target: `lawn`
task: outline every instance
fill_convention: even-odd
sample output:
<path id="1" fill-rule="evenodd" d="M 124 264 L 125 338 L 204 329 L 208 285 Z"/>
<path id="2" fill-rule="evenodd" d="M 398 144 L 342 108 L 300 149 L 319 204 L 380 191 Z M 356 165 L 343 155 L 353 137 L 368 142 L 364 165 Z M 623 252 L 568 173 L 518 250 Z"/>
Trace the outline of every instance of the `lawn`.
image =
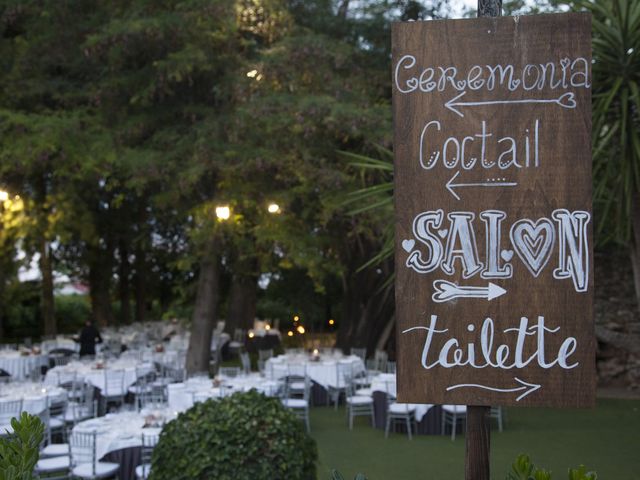
<path id="1" fill-rule="evenodd" d="M 528 453 L 535 463 L 554 472 L 553 480 L 567 480 L 567 467 L 583 464 L 596 471 L 600 480 L 640 480 L 640 400 L 599 399 L 597 408 L 592 410 L 568 410 L 533 408 L 512 408 L 507 410 L 507 424 L 504 432 L 492 431 L 491 457 L 492 479 L 503 480 L 514 458 L 520 453 Z M 318 443 L 319 455 L 318 478 L 328 480 L 332 469 L 339 469 L 347 480 L 351 480 L 357 472 L 366 473 L 368 480 L 460 480 L 464 478 L 464 435 L 457 437 L 455 442 L 444 436 L 418 436 L 409 442 L 406 435 L 394 434 L 385 439 L 383 431 L 372 429 L 361 417 L 351 432 L 346 425 L 344 407 L 335 412 L 332 408 L 312 408 L 311 421 L 312 435 Z"/>

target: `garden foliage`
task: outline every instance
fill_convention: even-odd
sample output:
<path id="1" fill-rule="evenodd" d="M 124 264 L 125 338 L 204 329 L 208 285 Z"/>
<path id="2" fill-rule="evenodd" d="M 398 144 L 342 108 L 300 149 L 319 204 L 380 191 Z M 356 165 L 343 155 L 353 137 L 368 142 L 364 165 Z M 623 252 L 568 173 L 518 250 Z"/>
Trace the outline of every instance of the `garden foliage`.
<path id="1" fill-rule="evenodd" d="M 209 400 L 196 405 L 165 426 L 153 454 L 150 480 L 187 480 L 206 479 L 229 480 L 280 479 L 295 480 L 315 480 L 317 452 L 315 441 L 307 435 L 300 420 L 282 406 L 278 399 L 267 397 L 255 391 L 238 393 L 221 400 Z"/>

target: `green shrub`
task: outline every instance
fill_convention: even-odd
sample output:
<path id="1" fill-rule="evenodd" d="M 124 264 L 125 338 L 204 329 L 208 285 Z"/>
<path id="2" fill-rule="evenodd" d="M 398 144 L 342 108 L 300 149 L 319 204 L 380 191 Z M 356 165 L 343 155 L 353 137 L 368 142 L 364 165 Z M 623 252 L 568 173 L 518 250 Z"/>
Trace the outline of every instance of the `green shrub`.
<path id="1" fill-rule="evenodd" d="M 31 480 L 33 477 L 32 473 L 39 456 L 39 446 L 43 438 L 44 432 L 44 426 L 38 417 L 23 412 L 19 419 L 13 418 L 11 422 L 13 432 L 5 437 L 0 437 L 0 480 Z"/>
<path id="2" fill-rule="evenodd" d="M 267 397 L 255 391 L 238 393 L 221 400 L 209 400 L 196 405 L 165 426 L 153 454 L 150 480 L 301 480 L 315 480 L 317 452 L 315 441 L 307 435 L 300 420 L 282 406 L 278 399 Z"/>
<path id="3" fill-rule="evenodd" d="M 507 480 L 551 480 L 552 478 L 551 472 L 536 467 L 533 463 L 528 455 L 520 454 L 516 459 L 512 466 L 512 470 L 507 476 Z M 581 466 L 576 469 L 568 468 L 568 480 L 597 480 L 597 474 L 594 472 L 587 472 L 585 466 Z"/>

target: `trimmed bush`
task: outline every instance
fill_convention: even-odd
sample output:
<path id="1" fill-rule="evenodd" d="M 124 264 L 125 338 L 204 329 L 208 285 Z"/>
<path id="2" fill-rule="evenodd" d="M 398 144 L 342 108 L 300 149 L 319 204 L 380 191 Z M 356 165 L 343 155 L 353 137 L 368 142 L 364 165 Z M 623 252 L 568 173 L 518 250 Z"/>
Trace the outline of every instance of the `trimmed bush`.
<path id="1" fill-rule="evenodd" d="M 150 480 L 285 480 L 315 480 L 317 452 L 315 441 L 306 433 L 300 420 L 282 406 L 278 399 L 267 397 L 255 391 L 238 393 L 221 400 L 210 400 L 197 404 L 166 425 L 162 431 L 159 442 L 153 453 Z"/>

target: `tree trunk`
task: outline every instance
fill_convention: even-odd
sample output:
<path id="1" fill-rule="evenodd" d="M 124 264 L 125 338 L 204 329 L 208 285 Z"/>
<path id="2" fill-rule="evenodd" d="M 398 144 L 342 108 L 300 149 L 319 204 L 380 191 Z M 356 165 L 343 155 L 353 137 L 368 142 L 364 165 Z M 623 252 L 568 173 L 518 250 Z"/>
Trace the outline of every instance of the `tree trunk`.
<path id="1" fill-rule="evenodd" d="M 191 333 L 186 362 L 187 374 L 203 372 L 208 372 L 210 359 L 212 334 L 216 320 L 219 295 L 219 257 L 217 253 L 218 243 L 214 238 L 209 242 L 200 266 L 197 291 L 191 329 Z"/>
<path id="2" fill-rule="evenodd" d="M 40 251 L 39 266 L 42 278 L 41 299 L 41 311 L 43 322 L 45 336 L 55 336 L 57 332 L 54 310 L 54 292 L 53 271 L 51 253 L 49 242 L 44 237 L 40 241 Z"/>
<path id="3" fill-rule="evenodd" d="M 635 194 L 632 202 L 631 215 L 632 230 L 631 251 L 631 261 L 633 269 L 634 281 L 638 310 L 640 308 L 640 194 Z"/>
<path id="4" fill-rule="evenodd" d="M 121 240 L 119 248 L 120 259 L 119 266 L 119 286 L 120 310 L 119 321 L 123 324 L 129 324 L 131 320 L 130 296 L 130 271 L 129 254 L 127 244 L 124 240 Z"/>
<path id="5" fill-rule="evenodd" d="M 253 328 L 256 311 L 257 293 L 257 279 L 252 275 L 234 274 L 230 288 L 228 313 L 226 321 L 225 330 L 232 335 L 236 328 L 247 330 Z"/>
<path id="6" fill-rule="evenodd" d="M 135 309 L 135 322 L 143 322 L 146 320 L 147 312 L 147 308 L 146 303 L 147 299 L 146 278 L 146 260 L 145 253 L 142 247 L 138 246 L 136 249 L 134 266 L 135 270 L 134 281 Z"/>

